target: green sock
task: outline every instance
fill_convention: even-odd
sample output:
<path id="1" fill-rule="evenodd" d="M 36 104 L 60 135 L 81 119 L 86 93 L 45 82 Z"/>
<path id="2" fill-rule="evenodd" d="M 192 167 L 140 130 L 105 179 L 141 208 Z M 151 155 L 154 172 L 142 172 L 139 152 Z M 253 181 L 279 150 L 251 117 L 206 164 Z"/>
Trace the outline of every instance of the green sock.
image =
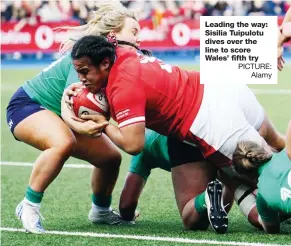
<path id="1" fill-rule="evenodd" d="M 112 198 L 111 194 L 110 196 L 105 196 L 101 194 L 92 194 L 92 201 L 94 205 L 101 207 L 110 207 L 112 199 Z"/>
<path id="2" fill-rule="evenodd" d="M 197 212 L 200 214 L 206 211 L 207 209 L 205 199 L 205 190 L 204 192 L 200 194 L 197 196 L 196 197 L 194 201 L 194 206 Z"/>
<path id="3" fill-rule="evenodd" d="M 44 193 L 45 192 L 37 192 L 30 188 L 30 186 L 28 186 L 28 187 L 25 194 L 26 199 L 33 203 L 40 203 L 42 200 Z"/>

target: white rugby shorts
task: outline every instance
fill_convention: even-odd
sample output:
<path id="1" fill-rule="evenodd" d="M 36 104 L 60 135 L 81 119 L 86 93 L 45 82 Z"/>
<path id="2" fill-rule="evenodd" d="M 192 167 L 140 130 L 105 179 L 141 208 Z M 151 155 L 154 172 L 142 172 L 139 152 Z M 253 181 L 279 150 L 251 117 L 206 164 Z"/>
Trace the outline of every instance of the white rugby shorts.
<path id="1" fill-rule="evenodd" d="M 205 84 L 203 99 L 198 113 L 191 126 L 190 131 L 197 140 L 198 146 L 200 141 L 204 143 L 200 145 L 206 147 L 202 151 L 206 158 L 217 151 L 218 151 L 230 160 L 236 148 L 239 141 L 245 141 L 247 140 L 256 142 L 260 144 L 264 141 L 261 137 L 258 132 L 264 120 L 264 110 L 256 98 L 253 92 L 245 85 L 209 85 Z"/>

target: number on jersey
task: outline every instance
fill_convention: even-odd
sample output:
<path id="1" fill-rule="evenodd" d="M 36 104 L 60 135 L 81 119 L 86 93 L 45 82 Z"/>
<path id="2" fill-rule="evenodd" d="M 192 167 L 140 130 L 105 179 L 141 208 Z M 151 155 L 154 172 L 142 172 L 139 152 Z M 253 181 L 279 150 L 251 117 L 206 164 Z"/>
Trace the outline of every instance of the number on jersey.
<path id="1" fill-rule="evenodd" d="M 281 197 L 282 201 L 286 201 L 288 198 L 291 199 L 291 190 L 290 190 L 291 188 L 291 170 L 288 175 L 288 178 L 287 179 L 289 187 L 287 188 L 286 187 L 281 188 Z M 289 188 L 290 186 L 290 189 L 288 189 Z"/>
<path id="2" fill-rule="evenodd" d="M 143 64 L 150 63 L 148 62 L 152 63 L 156 61 L 158 62 L 161 68 L 162 69 L 168 72 L 168 73 L 172 73 L 172 66 L 168 64 L 162 63 L 164 62 L 154 57 L 146 57 L 142 56 L 140 60 L 141 63 Z"/>

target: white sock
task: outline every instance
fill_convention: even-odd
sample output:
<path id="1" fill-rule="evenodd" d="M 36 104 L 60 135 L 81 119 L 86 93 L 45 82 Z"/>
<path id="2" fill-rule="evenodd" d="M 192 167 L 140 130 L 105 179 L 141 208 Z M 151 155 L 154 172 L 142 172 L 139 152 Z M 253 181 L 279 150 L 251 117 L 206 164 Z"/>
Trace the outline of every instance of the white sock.
<path id="1" fill-rule="evenodd" d="M 25 202 L 32 206 L 39 207 L 40 207 L 41 204 L 39 203 L 34 203 L 30 201 L 25 197 L 24 200 Z"/>
<path id="2" fill-rule="evenodd" d="M 92 204 L 92 211 L 95 212 L 111 212 L 112 210 L 111 206 L 109 207 L 104 207 L 98 206 L 93 203 Z"/>

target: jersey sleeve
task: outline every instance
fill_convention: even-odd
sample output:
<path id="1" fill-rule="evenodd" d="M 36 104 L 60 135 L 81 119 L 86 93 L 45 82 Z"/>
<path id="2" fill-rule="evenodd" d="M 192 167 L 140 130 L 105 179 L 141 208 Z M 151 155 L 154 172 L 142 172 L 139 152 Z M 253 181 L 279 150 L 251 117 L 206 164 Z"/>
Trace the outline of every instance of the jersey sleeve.
<path id="1" fill-rule="evenodd" d="M 279 221 L 279 213 L 269 208 L 265 200 L 259 192 L 258 193 L 256 198 L 256 202 L 258 213 L 263 221 L 270 222 L 274 222 L 274 223 Z"/>
<path id="2" fill-rule="evenodd" d="M 69 64 L 70 68 L 69 67 L 68 75 L 65 86 L 65 89 L 69 86 L 74 83 L 80 82 L 79 78 L 78 77 L 76 70 L 75 70 L 73 65 L 71 64 Z"/>
<path id="3" fill-rule="evenodd" d="M 117 66 L 116 65 L 112 72 L 114 75 L 109 78 L 111 85 L 108 93 L 107 93 L 111 108 L 111 113 L 118 123 L 119 128 L 132 124 L 141 122 L 145 122 L 145 115 L 146 97 L 145 93 L 144 86 L 140 78 L 140 64 L 139 59 L 137 59 L 130 57 Z"/>

